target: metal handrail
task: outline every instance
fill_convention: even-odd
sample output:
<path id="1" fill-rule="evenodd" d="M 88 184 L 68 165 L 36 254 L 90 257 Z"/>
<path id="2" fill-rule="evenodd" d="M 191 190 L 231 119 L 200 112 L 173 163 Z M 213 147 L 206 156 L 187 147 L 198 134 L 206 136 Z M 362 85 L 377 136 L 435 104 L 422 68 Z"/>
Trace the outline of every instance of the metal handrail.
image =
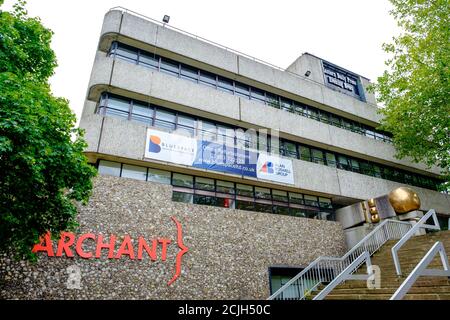
<path id="1" fill-rule="evenodd" d="M 325 298 L 336 286 L 345 281 L 355 279 L 359 280 L 363 280 L 367 279 L 370 275 L 371 265 L 371 261 L 369 252 L 365 251 L 359 256 L 347 267 L 332 281 L 324 288 L 320 292 L 318 295 L 313 298 L 313 300 L 321 300 Z M 352 276 L 352 274 L 366 261 L 368 276 L 358 277 Z"/>
<path id="2" fill-rule="evenodd" d="M 268 298 L 269 300 L 278 299 L 305 299 L 311 288 L 316 287 L 320 284 L 326 282 L 331 282 L 359 257 L 363 252 L 367 251 L 370 256 L 374 253 L 387 241 L 393 239 L 399 239 L 412 228 L 411 224 L 408 222 L 393 220 L 385 220 L 367 235 L 342 257 L 319 257 L 298 274 L 295 276 Z"/>
<path id="3" fill-rule="evenodd" d="M 434 209 L 431 209 L 395 244 L 391 249 L 392 254 L 396 270 L 397 275 L 400 276 L 402 275 L 400 263 L 398 255 L 398 251 L 412 236 L 416 234 L 419 229 L 422 228 L 434 230 L 440 230 L 440 226 Z M 427 225 L 426 222 L 432 216 L 435 225 Z"/>
<path id="4" fill-rule="evenodd" d="M 448 259 L 442 242 L 438 241 L 432 247 L 425 255 L 406 279 L 396 291 L 390 299 L 391 300 L 401 300 L 404 296 L 409 290 L 415 282 L 419 276 L 441 276 L 450 277 L 450 269 Z M 445 270 L 433 269 L 425 269 L 431 263 L 435 256 L 439 252 L 444 269 Z"/>

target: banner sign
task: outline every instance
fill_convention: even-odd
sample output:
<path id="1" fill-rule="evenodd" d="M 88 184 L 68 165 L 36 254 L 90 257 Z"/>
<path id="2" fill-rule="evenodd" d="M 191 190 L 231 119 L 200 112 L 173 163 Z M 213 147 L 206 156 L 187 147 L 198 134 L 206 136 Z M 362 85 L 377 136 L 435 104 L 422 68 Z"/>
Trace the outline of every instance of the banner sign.
<path id="1" fill-rule="evenodd" d="M 252 150 L 241 149 L 234 146 L 227 146 L 223 143 L 212 141 L 201 140 L 173 133 L 169 133 L 147 128 L 147 133 L 145 151 L 145 158 L 153 159 L 205 169 L 250 177 L 289 184 L 294 184 L 293 166 L 291 160 L 269 155 Z"/>

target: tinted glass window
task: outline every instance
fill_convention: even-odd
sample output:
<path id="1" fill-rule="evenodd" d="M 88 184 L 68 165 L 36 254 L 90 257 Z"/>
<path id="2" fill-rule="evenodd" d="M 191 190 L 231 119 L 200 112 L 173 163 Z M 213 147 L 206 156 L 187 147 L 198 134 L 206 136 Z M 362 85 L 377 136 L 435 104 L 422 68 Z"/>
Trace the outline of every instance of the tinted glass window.
<path id="1" fill-rule="evenodd" d="M 205 71 L 200 71 L 200 83 L 204 84 L 209 86 L 216 87 L 216 75 Z"/>
<path id="2" fill-rule="evenodd" d="M 255 88 L 251 88 L 251 98 L 254 99 L 258 100 L 262 102 L 265 102 L 265 95 L 264 91 Z"/>
<path id="3" fill-rule="evenodd" d="M 145 53 L 141 51 L 139 57 L 139 63 L 143 65 L 144 66 L 156 69 L 158 68 L 159 58 L 157 58 L 153 55 L 151 54 Z"/>
<path id="4" fill-rule="evenodd" d="M 278 96 L 275 95 L 270 93 L 266 93 L 266 98 L 267 104 L 273 107 L 277 108 L 281 107 L 280 106 L 278 99 Z"/>
<path id="5" fill-rule="evenodd" d="M 235 94 L 243 97 L 248 98 L 250 97 L 249 86 L 246 85 L 238 82 L 235 82 Z"/>
<path id="6" fill-rule="evenodd" d="M 214 191 L 215 187 L 214 186 L 214 180 L 212 179 L 200 177 L 196 177 L 195 180 L 195 188 L 198 189 L 212 191 Z"/>
<path id="7" fill-rule="evenodd" d="M 234 91 L 233 81 L 230 80 L 219 76 L 218 79 L 218 88 L 224 91 L 231 93 L 235 92 Z"/>
<path id="8" fill-rule="evenodd" d="M 288 195 L 286 191 L 276 190 L 272 190 L 272 196 L 274 201 L 278 201 L 287 202 L 288 200 Z"/>
<path id="9" fill-rule="evenodd" d="M 332 167 L 336 167 L 336 162 L 335 155 L 332 153 L 326 152 L 326 157 L 327 165 Z"/>
<path id="10" fill-rule="evenodd" d="M 193 176 L 176 173 L 174 173 L 173 172 L 172 183 L 175 186 L 186 187 L 192 188 L 193 186 Z"/>
<path id="11" fill-rule="evenodd" d="M 234 183 L 232 182 L 217 180 L 216 183 L 216 191 L 218 192 L 225 193 L 234 194 L 235 190 L 234 189 Z"/>
<path id="12" fill-rule="evenodd" d="M 141 180 L 145 181 L 146 179 L 147 173 L 147 169 L 144 167 L 123 164 L 122 171 L 122 177 L 135 179 L 137 180 Z"/>
<path id="13" fill-rule="evenodd" d="M 238 195 L 247 196 L 253 197 L 254 196 L 253 191 L 253 187 L 248 185 L 238 184 L 236 184 L 237 193 Z"/>
<path id="14" fill-rule="evenodd" d="M 189 203 L 193 203 L 193 194 L 188 193 L 178 192 L 174 191 L 172 195 L 172 200 L 178 202 Z"/>
<path id="15" fill-rule="evenodd" d="M 323 164 L 324 164 L 323 153 L 321 150 L 313 149 L 312 150 L 312 161 L 316 163 Z"/>
<path id="16" fill-rule="evenodd" d="M 119 46 L 116 51 L 116 56 L 122 58 L 131 62 L 136 62 L 137 60 L 137 50 L 128 47 L 120 46 Z"/>
<path id="17" fill-rule="evenodd" d="M 161 128 L 165 129 L 174 130 L 175 128 L 175 122 L 176 116 L 174 113 L 167 111 L 159 109 L 156 110 L 155 126 Z"/>
<path id="18" fill-rule="evenodd" d="M 171 183 L 171 173 L 167 171 L 160 170 L 149 168 L 148 169 L 148 177 L 147 181 L 156 182 L 158 183 L 169 184 Z"/>
<path id="19" fill-rule="evenodd" d="M 255 187 L 255 194 L 256 198 L 265 199 L 271 199 L 270 189 L 267 188 Z"/>
<path id="20" fill-rule="evenodd" d="M 189 66 L 181 64 L 181 77 L 188 80 L 197 81 L 199 77 L 198 72 L 198 70 Z"/>
<path id="21" fill-rule="evenodd" d="M 178 75 L 179 73 L 179 64 L 175 61 L 165 58 L 161 58 L 161 71 L 175 75 Z"/>
<path id="22" fill-rule="evenodd" d="M 102 160 L 99 163 L 99 165 L 98 170 L 99 174 L 106 175 L 115 176 L 119 177 L 120 176 L 121 168 L 121 163 L 114 162 Z"/>
<path id="23" fill-rule="evenodd" d="M 289 200 L 291 203 L 302 204 L 303 204 L 303 195 L 301 194 L 289 192 Z"/>

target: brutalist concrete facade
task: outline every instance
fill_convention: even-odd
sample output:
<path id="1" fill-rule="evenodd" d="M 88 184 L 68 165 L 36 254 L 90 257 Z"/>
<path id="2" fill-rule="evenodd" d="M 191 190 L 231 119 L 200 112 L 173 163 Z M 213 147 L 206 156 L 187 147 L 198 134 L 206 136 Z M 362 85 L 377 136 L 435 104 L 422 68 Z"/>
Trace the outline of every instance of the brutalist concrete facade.
<path id="1" fill-rule="evenodd" d="M 260 103 L 206 87 L 125 61 L 107 55 L 113 41 L 117 41 L 216 73 L 296 100 L 335 114 L 376 127 L 381 119 L 373 94 L 367 92 L 368 80 L 358 76 L 365 102 L 336 91 L 325 85 L 321 59 L 305 53 L 284 71 L 277 69 L 222 48 L 165 27 L 141 17 L 118 10 L 112 10 L 106 14 L 94 63 L 80 126 L 86 130 L 86 137 L 89 145 L 86 153 L 92 162 L 107 158 L 145 166 L 152 165 L 167 166 L 192 174 L 209 176 L 210 172 L 185 166 L 144 159 L 146 126 L 135 122 L 113 119 L 97 114 L 101 92 L 107 92 L 164 106 L 171 109 L 246 128 L 265 128 L 279 130 L 280 137 L 328 150 L 368 160 L 432 177 L 439 177 L 440 170 L 436 167 L 428 168 L 423 164 L 395 158 L 395 150 L 392 144 L 369 138 L 347 130 L 278 109 L 268 107 Z M 243 176 L 239 178 L 268 187 L 279 187 L 329 197 L 336 201 L 348 204 L 389 193 L 393 189 L 406 184 L 294 159 L 295 187 L 253 180 Z M 422 201 L 422 210 L 433 208 L 441 214 L 450 214 L 450 200 L 448 195 L 424 188 L 414 186 Z M 303 76 L 306 70 L 312 71 L 310 77 Z M 223 172 L 222 177 L 232 176 Z"/>
<path id="2" fill-rule="evenodd" d="M 269 281 L 268 268 L 277 265 L 285 265 L 303 267 L 320 255 L 339 256 L 345 252 L 344 237 L 340 224 L 330 221 L 324 221 L 229 209 L 172 202 L 172 186 L 153 184 L 119 177 L 98 176 L 95 181 L 94 193 L 88 205 L 79 207 L 79 227 L 77 234 L 93 233 L 108 237 L 114 233 L 119 238 L 129 234 L 135 240 L 139 235 L 149 239 L 165 237 L 173 240 L 168 246 L 166 262 L 161 261 L 161 248 L 157 252 L 158 257 L 155 262 L 144 256 L 142 260 L 132 260 L 125 256 L 120 259 L 107 259 L 107 249 L 100 259 L 91 259 L 59 257 L 47 257 L 46 253 L 39 253 L 40 261 L 36 264 L 24 261 L 15 261 L 13 257 L 4 255 L 0 259 L 0 299 L 266 299 L 269 295 Z M 177 252 L 176 237 L 177 230 L 171 218 L 175 216 L 182 226 L 184 244 L 188 247 L 188 252 L 182 256 L 181 276 L 168 287 L 168 281 L 173 277 Z M 68 284 L 70 270 L 78 266 L 80 273 L 80 289 L 71 288 Z M 95 240 L 86 240 L 83 246 L 84 252 L 95 251 Z"/>
<path id="3" fill-rule="evenodd" d="M 188 65 L 244 84 L 374 128 L 378 126 L 380 117 L 374 96 L 367 91 L 368 79 L 353 74 L 358 83 L 360 98 L 335 90 L 326 83 L 324 76 L 324 61 L 310 54 L 303 54 L 284 71 L 139 16 L 120 10 L 112 10 L 106 13 L 94 62 L 80 125 L 86 132 L 87 147 L 86 154 L 93 166 L 105 161 L 156 169 L 196 176 L 282 191 L 327 198 L 339 207 L 383 195 L 405 184 L 340 168 L 303 160 L 300 156 L 291 158 L 295 183 L 289 184 L 146 158 L 147 129 L 162 130 L 140 122 L 109 116 L 101 112 L 100 101 L 105 93 L 135 100 L 234 127 L 278 130 L 281 138 L 299 144 L 360 159 L 433 178 L 439 178 L 439 168 L 396 158 L 393 145 L 349 130 L 236 95 L 167 74 L 111 55 L 111 48 L 116 42 Z M 88 205 L 79 207 L 80 228 L 75 234 L 118 235 L 116 250 L 126 235 L 130 235 L 135 247 L 139 236 L 149 239 L 169 238 L 172 242 L 167 246 L 167 258 L 162 262 L 162 248 L 158 247 L 156 262 L 146 256 L 142 261 L 125 257 L 110 260 L 104 253 L 98 258 L 62 257 L 48 257 L 42 252 L 38 253 L 40 259 L 37 264 L 15 260 L 6 254 L 0 258 L 0 298 L 18 299 L 266 299 L 270 294 L 269 267 L 304 267 L 320 256 L 341 256 L 346 250 L 342 226 L 336 222 L 284 215 L 182 203 L 172 201 L 174 188 L 169 185 L 100 175 L 95 181 L 94 193 Z M 448 195 L 423 187 L 413 186 L 421 200 L 421 210 L 435 209 L 439 214 L 450 215 L 450 199 Z M 177 245 L 177 230 L 172 216 L 179 221 L 183 229 L 183 240 L 189 251 L 182 257 L 180 277 L 168 286 L 176 268 L 175 261 L 180 249 Z M 68 280 L 74 269 L 79 271 L 81 288 L 72 288 Z M 95 251 L 95 240 L 86 239 L 81 249 L 87 252 Z"/>

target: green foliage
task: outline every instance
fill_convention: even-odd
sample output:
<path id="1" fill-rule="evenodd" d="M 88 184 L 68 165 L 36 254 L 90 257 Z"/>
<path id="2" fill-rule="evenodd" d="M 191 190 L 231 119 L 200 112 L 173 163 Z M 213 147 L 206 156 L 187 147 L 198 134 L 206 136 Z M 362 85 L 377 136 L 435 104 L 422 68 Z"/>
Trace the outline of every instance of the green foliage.
<path id="1" fill-rule="evenodd" d="M 24 7 L 25 1 L 19 1 L 12 13 L 0 12 L 0 209 L 0 250 L 7 250 L 12 245 L 19 254 L 34 258 L 30 251 L 33 244 L 38 241 L 38 237 L 48 231 L 58 235 L 60 231 L 72 229 L 76 224 L 76 201 L 86 202 L 89 198 L 92 188 L 91 178 L 95 176 L 96 170 L 88 164 L 86 158 L 82 152 L 86 146 L 81 129 L 74 129 L 76 118 L 70 109 L 67 99 L 53 97 L 47 80 L 53 73 L 56 63 L 55 55 L 50 46 L 52 32 L 44 27 L 37 18 L 28 18 Z"/>
<path id="2" fill-rule="evenodd" d="M 402 30 L 401 34 L 393 39 L 392 43 L 384 44 L 383 49 L 392 56 L 386 63 L 388 68 L 373 87 L 378 95 L 378 99 L 386 107 L 380 110 L 384 117 L 381 128 L 393 133 L 398 158 L 409 156 L 416 162 L 425 162 L 428 166 L 437 165 L 442 169 L 442 173 L 447 177 L 447 189 L 450 172 L 450 89 L 450 0 L 390 0 L 394 7 L 391 12 Z"/>

